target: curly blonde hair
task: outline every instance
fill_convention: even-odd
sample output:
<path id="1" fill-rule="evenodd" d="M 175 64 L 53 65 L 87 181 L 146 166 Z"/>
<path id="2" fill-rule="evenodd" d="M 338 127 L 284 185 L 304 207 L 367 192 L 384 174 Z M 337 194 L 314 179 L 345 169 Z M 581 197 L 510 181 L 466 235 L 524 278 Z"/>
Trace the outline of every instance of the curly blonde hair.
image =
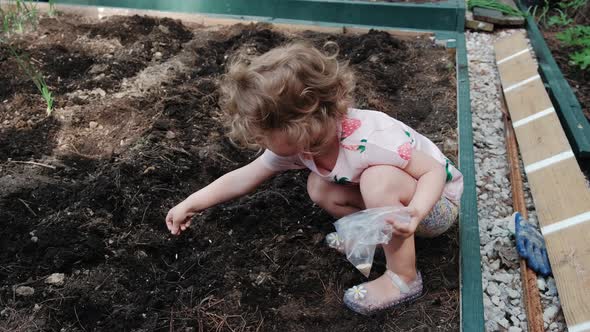
<path id="1" fill-rule="evenodd" d="M 232 141 L 249 147 L 260 148 L 271 132 L 277 130 L 286 134 L 289 142 L 303 148 L 306 152 L 319 153 L 333 136 L 326 134 L 326 129 L 335 127 L 338 120 L 345 115 L 352 102 L 352 92 L 354 88 L 354 76 L 347 63 L 337 61 L 336 55 L 328 56 L 308 44 L 298 42 L 276 48 L 252 60 L 250 64 L 235 62 L 231 64 L 221 83 L 221 94 L 220 105 L 225 115 L 225 123 L 229 130 L 228 135 Z"/>

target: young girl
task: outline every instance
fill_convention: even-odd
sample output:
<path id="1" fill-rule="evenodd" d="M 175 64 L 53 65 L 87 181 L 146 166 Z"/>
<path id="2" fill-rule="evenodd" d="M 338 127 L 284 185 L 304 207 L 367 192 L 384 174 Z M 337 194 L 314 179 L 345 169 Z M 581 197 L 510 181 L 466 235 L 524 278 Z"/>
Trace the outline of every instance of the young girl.
<path id="1" fill-rule="evenodd" d="M 318 205 L 337 218 L 365 209 L 387 206 L 401 206 L 411 215 L 411 223 L 405 224 L 390 220 L 394 230 L 392 240 L 383 246 L 387 262 L 387 270 L 381 277 L 347 290 L 344 295 L 344 303 L 355 312 L 367 314 L 414 299 L 422 294 L 422 278 L 416 267 L 414 235 L 433 237 L 442 234 L 455 222 L 458 214 L 458 206 L 463 187 L 462 175 L 432 142 L 403 123 L 380 112 L 350 108 L 354 77 L 346 65 L 308 45 L 298 43 L 274 49 L 256 58 L 248 65 L 242 63 L 232 65 L 221 85 L 222 94 L 221 105 L 227 117 L 230 138 L 247 146 L 265 149 L 264 153 L 251 163 L 224 175 L 206 187 L 194 193 L 170 210 L 166 218 L 166 224 L 171 233 L 177 235 L 189 227 L 195 214 L 214 205 L 252 192 L 257 186 L 278 173 L 291 169 L 308 168 L 311 172 L 306 183 L 309 196 Z M 327 239 L 330 246 L 340 248 L 339 238 L 332 233 Z"/>

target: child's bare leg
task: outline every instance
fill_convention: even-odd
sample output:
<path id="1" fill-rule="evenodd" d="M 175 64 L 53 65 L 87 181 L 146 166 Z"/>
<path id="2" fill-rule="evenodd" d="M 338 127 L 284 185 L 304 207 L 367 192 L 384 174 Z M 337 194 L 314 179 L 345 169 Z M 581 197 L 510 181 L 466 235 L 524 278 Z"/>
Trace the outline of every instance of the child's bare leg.
<path id="1" fill-rule="evenodd" d="M 386 206 L 406 206 L 411 201 L 416 189 L 416 180 L 400 169 L 390 166 L 373 166 L 363 172 L 360 182 L 360 190 L 367 208 L 374 208 Z M 414 236 L 404 238 L 394 235 L 388 244 L 383 245 L 388 269 L 396 274 L 407 284 L 411 285 L 417 276 L 414 240 Z M 380 277 L 363 285 L 366 289 L 369 298 L 364 303 L 370 308 L 379 308 L 382 304 L 390 303 L 400 297 L 401 290 L 392 281 L 390 276 L 385 274 Z"/>
<path id="2" fill-rule="evenodd" d="M 365 205 L 362 197 L 359 188 L 355 186 L 345 186 L 325 181 L 313 172 L 308 177 L 307 187 L 308 193 L 312 201 L 314 202 L 333 216 L 339 218 L 361 210 L 365 209 Z"/>
<path id="3" fill-rule="evenodd" d="M 414 194 L 416 189 L 416 180 L 404 171 L 392 166 L 376 166 L 368 168 L 361 177 L 360 187 L 361 193 L 367 208 L 374 208 L 386 206 L 407 206 Z M 416 275 L 414 236 L 404 238 L 394 235 L 389 243 L 383 246 L 387 261 L 387 267 L 407 281 L 413 280 Z"/>

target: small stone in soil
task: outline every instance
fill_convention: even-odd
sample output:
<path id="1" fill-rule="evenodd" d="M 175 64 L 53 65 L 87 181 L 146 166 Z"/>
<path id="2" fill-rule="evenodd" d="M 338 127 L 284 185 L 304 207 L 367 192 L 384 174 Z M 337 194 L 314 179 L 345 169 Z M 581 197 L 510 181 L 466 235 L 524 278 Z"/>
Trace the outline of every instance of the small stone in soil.
<path id="1" fill-rule="evenodd" d="M 53 273 L 48 277 L 46 278 L 45 283 L 52 285 L 59 286 L 63 285 L 64 284 L 65 276 L 63 273 Z"/>
<path id="2" fill-rule="evenodd" d="M 35 291 L 32 287 L 24 286 L 18 286 L 15 291 L 17 295 L 22 296 L 29 296 L 33 295 Z"/>

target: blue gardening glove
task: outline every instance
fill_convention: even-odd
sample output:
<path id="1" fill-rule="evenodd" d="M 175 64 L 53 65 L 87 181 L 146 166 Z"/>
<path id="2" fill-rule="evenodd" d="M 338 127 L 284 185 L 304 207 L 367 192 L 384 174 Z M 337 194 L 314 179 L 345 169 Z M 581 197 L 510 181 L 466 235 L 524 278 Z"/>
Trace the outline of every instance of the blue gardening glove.
<path id="1" fill-rule="evenodd" d="M 528 223 L 517 211 L 513 215 L 515 226 L 516 247 L 520 256 L 527 260 L 527 265 L 537 273 L 543 276 L 547 276 L 551 274 L 551 268 L 547 254 L 545 243 L 542 235 L 535 226 Z"/>

